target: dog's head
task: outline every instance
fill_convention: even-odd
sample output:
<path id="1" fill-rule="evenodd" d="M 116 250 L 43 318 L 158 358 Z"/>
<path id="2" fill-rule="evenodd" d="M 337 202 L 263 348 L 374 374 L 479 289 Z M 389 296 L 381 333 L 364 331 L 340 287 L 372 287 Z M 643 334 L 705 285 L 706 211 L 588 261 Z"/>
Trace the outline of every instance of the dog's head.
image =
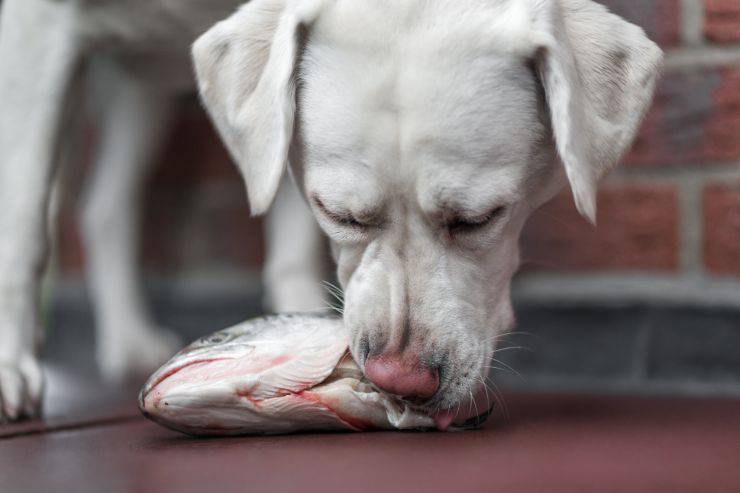
<path id="1" fill-rule="evenodd" d="M 404 0 L 253 0 L 230 18 L 214 27 L 194 45 L 194 59 L 204 102 L 244 175 L 253 213 L 262 214 L 271 204 L 288 161 L 317 218 L 332 242 L 345 295 L 345 318 L 355 359 L 378 385 L 438 409 L 454 408 L 478 389 L 485 375 L 499 334 L 513 324 L 508 287 L 518 264 L 518 236 L 527 217 L 568 181 L 580 212 L 594 221 L 596 182 L 626 150 L 650 101 L 662 52 L 638 29 L 590 0 Z"/>

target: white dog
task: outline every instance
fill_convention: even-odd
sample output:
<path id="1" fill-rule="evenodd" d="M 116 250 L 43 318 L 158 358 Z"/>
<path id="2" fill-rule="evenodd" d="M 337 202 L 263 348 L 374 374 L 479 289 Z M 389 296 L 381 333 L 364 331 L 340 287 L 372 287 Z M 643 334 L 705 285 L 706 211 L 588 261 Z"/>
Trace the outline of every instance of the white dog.
<path id="1" fill-rule="evenodd" d="M 299 309 L 320 304 L 314 258 L 317 243 L 310 218 L 297 210 L 292 189 L 280 185 L 289 167 L 323 230 L 330 237 L 345 298 L 344 316 L 354 357 L 375 384 L 438 414 L 454 411 L 481 390 L 498 335 L 513 325 L 508 286 L 518 264 L 518 236 L 528 215 L 569 182 L 579 211 L 593 221 L 597 181 L 625 152 L 651 99 L 662 53 L 640 30 L 590 0 L 253 0 L 197 40 L 193 52 L 202 99 L 244 176 L 253 214 L 266 213 L 278 194 L 271 220 L 271 290 L 277 309 Z M 4 418 L 36 412 L 42 381 L 33 350 L 38 279 L 46 249 L 44 216 L 60 133 L 69 110 L 79 56 L 96 50 L 96 71 L 111 80 L 103 125 L 103 145 L 85 219 L 91 257 L 91 278 L 99 307 L 100 363 L 112 377 L 153 365 L 171 351 L 169 339 L 154 330 L 136 291 L 132 252 L 138 184 L 165 122 L 171 94 L 187 86 L 186 46 L 205 26 L 235 6 L 228 0 L 6 0 L 0 34 L 0 373 Z M 297 262 L 285 253 L 288 249 L 300 249 Z"/>

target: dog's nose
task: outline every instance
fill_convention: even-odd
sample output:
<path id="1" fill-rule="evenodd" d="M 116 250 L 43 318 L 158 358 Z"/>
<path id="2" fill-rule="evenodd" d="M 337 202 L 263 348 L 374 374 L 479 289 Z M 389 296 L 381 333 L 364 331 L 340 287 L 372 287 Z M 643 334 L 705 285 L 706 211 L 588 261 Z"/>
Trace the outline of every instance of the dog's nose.
<path id="1" fill-rule="evenodd" d="M 376 357 L 369 357 L 365 364 L 365 376 L 378 387 L 386 392 L 410 399 L 426 399 L 431 397 L 437 392 L 439 385 L 439 371 L 398 356 L 381 355 Z"/>

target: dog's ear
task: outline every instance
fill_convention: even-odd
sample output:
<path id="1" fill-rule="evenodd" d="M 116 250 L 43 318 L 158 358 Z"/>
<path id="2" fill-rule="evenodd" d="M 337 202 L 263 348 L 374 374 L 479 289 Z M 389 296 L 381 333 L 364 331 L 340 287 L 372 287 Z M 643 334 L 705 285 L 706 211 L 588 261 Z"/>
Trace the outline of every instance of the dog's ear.
<path id="1" fill-rule="evenodd" d="M 606 8 L 590 0 L 531 0 L 534 10 L 535 43 L 538 48 L 537 65 L 548 104 L 557 151 L 564 165 L 578 210 L 591 221 L 595 223 L 597 182 L 622 156 L 629 146 L 651 101 L 662 58 L 662 51 L 648 39 L 642 29 L 609 12 Z"/>
<path id="2" fill-rule="evenodd" d="M 222 138 L 245 178 L 252 215 L 262 214 L 270 207 L 287 166 L 288 153 L 293 132 L 295 108 L 295 75 L 302 27 L 316 15 L 316 2 L 301 2 L 301 8 L 293 0 L 252 0 L 229 18 L 217 24 L 196 41 L 192 49 L 196 75 L 202 99 Z"/>

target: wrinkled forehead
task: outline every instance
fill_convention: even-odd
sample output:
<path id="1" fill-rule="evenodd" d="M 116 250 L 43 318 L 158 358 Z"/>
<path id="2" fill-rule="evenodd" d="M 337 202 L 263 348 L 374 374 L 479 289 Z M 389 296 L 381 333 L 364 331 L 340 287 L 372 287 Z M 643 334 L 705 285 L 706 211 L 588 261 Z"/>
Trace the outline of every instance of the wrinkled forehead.
<path id="1" fill-rule="evenodd" d="M 505 43 L 509 35 L 502 30 L 515 27 L 498 23 L 487 7 L 493 2 L 360 2 L 339 2 L 324 12 L 309 33 L 300 69 L 299 114 L 301 140 L 305 143 L 304 158 L 307 180 L 317 182 L 332 179 L 334 193 L 340 193 L 342 182 L 372 182 L 382 190 L 398 186 L 413 186 L 439 198 L 438 181 L 447 191 L 469 185 L 472 178 L 498 181 L 505 188 L 515 189 L 526 177 L 533 150 L 544 132 L 541 114 L 541 96 L 525 48 L 515 43 Z M 351 180 L 337 180 L 337 175 L 346 174 Z"/>

